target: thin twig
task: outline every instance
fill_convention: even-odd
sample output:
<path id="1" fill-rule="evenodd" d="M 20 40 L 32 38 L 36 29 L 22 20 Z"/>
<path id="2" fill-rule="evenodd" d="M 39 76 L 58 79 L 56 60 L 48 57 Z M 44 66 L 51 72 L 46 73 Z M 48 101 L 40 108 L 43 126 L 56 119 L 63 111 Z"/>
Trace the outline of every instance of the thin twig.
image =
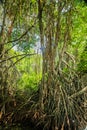
<path id="1" fill-rule="evenodd" d="M 17 55 L 10 57 L 6 58 L 8 59 L 4 58 L 6 59 L 0 61 L 0 63 L 5 62 L 5 61 L 13 59 L 17 57 L 25 56 L 29 56 L 36 55 L 36 53 L 33 53 L 29 54 L 23 54 Z"/>
<path id="2" fill-rule="evenodd" d="M 69 99 L 72 98 L 74 98 L 81 95 L 85 92 L 87 92 L 87 86 L 85 87 L 79 91 L 75 93 L 70 96 L 69 95 Z"/>

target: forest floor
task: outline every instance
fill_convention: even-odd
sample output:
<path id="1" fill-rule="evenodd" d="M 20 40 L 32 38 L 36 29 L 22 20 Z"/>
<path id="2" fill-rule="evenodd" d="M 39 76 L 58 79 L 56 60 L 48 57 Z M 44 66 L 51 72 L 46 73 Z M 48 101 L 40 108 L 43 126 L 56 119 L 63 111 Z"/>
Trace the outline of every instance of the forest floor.
<path id="1" fill-rule="evenodd" d="M 31 95 L 26 96 L 26 94 L 24 93 L 20 93 L 15 96 L 16 97 L 9 95 L 8 94 L 7 100 L 3 106 L 3 101 L 4 100 L 0 99 L 1 100 L 0 105 L 1 109 L 0 116 L 0 130 L 9 130 L 9 128 L 11 129 L 12 127 L 12 130 L 14 130 L 14 128 L 18 130 L 22 130 L 22 129 L 24 130 L 26 127 L 26 130 L 28 129 L 29 130 L 39 130 L 39 126 L 37 124 L 39 116 L 39 112 L 36 109 L 35 104 L 37 104 L 38 96 L 38 92 L 35 92 Z"/>

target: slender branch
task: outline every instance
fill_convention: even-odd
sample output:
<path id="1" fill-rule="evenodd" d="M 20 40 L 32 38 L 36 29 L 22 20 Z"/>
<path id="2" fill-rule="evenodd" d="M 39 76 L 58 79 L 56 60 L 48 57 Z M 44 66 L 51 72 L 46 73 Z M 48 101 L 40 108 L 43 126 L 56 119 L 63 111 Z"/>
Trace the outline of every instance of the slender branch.
<path id="1" fill-rule="evenodd" d="M 36 54 L 26 54 L 28 55 L 24 55 L 24 56 L 20 58 L 8 67 L 7 69 L 9 69 L 15 65 L 16 64 L 27 56 L 31 56 Z"/>
<path id="2" fill-rule="evenodd" d="M 0 63 L 4 62 L 8 60 L 10 60 L 17 57 L 24 56 L 29 56 L 36 55 L 36 53 L 31 53 L 33 54 L 23 54 L 17 55 L 10 57 L 6 58 L 8 59 L 4 58 L 6 59 L 0 61 Z"/>
<path id="3" fill-rule="evenodd" d="M 34 28 L 34 25 L 33 25 L 27 29 L 20 37 L 13 40 L 7 42 L 7 43 L 19 41 L 21 39 L 28 33 L 28 31 L 32 29 L 33 26 Z"/>
<path id="4" fill-rule="evenodd" d="M 75 59 L 74 59 L 73 55 L 72 55 L 65 51 L 64 53 L 68 56 L 70 57 L 70 58 L 73 62 L 74 63 L 75 63 Z"/>
<path id="5" fill-rule="evenodd" d="M 21 36 L 11 41 L 7 41 L 9 42 L 3 44 L 6 44 L 12 42 L 10 43 L 14 42 L 18 42 L 17 43 L 5 51 L 6 54 L 9 50 L 10 50 L 16 45 L 20 43 L 18 41 L 22 39 L 31 29 L 35 26 L 36 20 L 35 20 L 34 24 L 27 29 Z M 1 57 L 2 55 L 3 54 L 0 55 Z"/>
<path id="6" fill-rule="evenodd" d="M 87 92 L 87 85 L 86 87 L 75 93 L 68 97 L 70 98 L 68 99 L 73 98 L 77 97 L 81 95 L 85 92 Z"/>
<path id="7" fill-rule="evenodd" d="M 37 16 L 32 26 L 28 27 L 28 29 L 19 37 L 13 40 L 6 42 L 8 43 L 12 42 L 16 42 L 22 39 L 33 27 L 35 27 L 37 20 L 38 16 Z"/>

